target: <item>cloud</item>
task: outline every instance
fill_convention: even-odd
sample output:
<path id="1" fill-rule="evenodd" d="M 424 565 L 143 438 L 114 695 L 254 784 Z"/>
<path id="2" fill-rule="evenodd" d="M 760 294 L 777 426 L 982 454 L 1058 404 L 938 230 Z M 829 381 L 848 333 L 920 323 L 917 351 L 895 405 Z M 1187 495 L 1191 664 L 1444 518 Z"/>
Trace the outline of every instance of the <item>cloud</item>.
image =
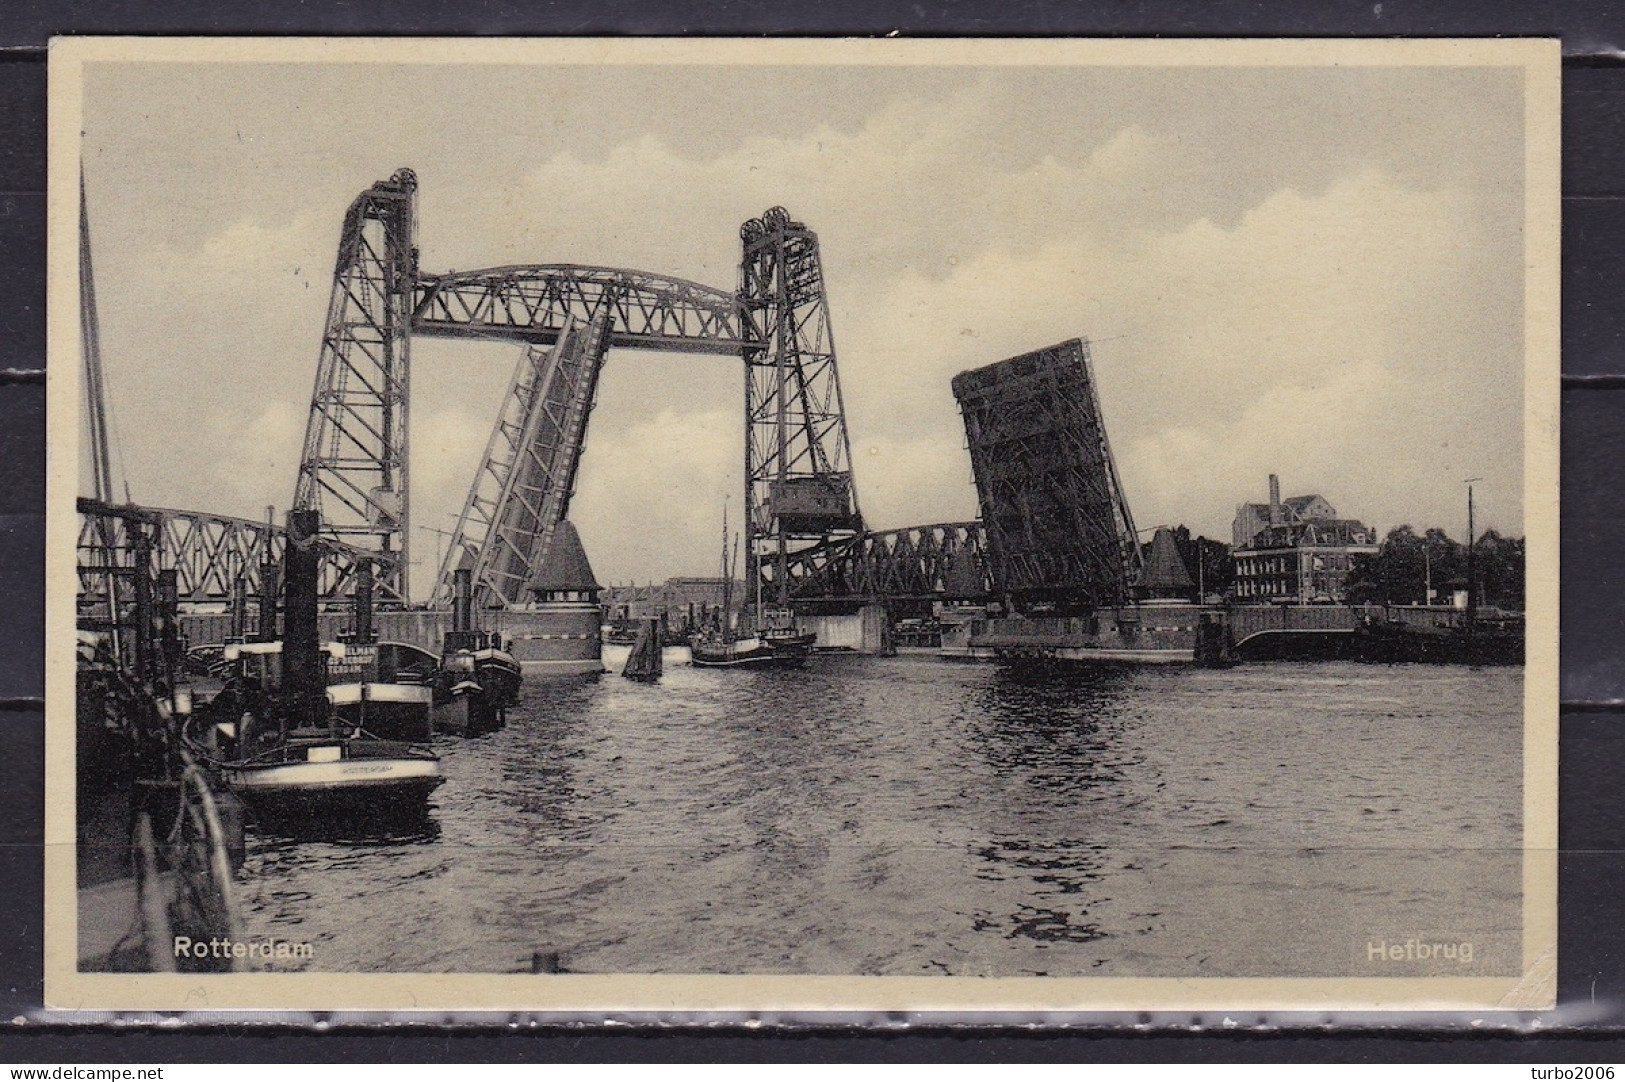
<path id="1" fill-rule="evenodd" d="M 581 464 L 578 489 L 570 510 L 601 582 L 647 581 L 672 575 L 716 575 L 720 566 L 721 520 L 725 501 L 729 506 L 730 530 L 737 532 L 743 524 L 740 448 L 742 419 L 729 410 L 665 411 L 623 432 L 591 433 Z"/>
<path id="2" fill-rule="evenodd" d="M 317 258 L 322 231 L 308 215 L 271 228 L 239 217 L 194 245 L 144 247 L 135 235 L 109 229 L 114 241 L 95 246 L 104 365 L 132 493 L 139 502 L 259 517 L 268 502 L 285 509 L 292 496 L 331 280 L 332 254 Z M 93 218 L 93 242 L 103 234 Z"/>
<path id="3" fill-rule="evenodd" d="M 1077 336 L 1091 338 L 1103 407 L 1132 505 L 1146 522 L 1181 522 L 1222 537 L 1235 503 L 1254 498 L 1265 473 L 1280 472 L 1294 484 L 1318 488 L 1348 513 L 1390 522 L 1410 515 L 1451 522 L 1460 470 L 1493 468 L 1503 477 L 1517 478 L 1519 448 L 1485 417 L 1515 425 L 1521 394 L 1521 319 L 1518 295 L 1484 283 L 1480 264 L 1494 241 L 1470 218 L 1460 191 L 1417 191 L 1369 169 L 1311 197 L 1289 189 L 1273 194 L 1227 229 L 1204 220 L 1177 231 L 1104 239 L 1084 233 L 1058 237 L 1027 256 L 997 249 L 958 263 L 944 279 L 909 273 L 879 291 L 845 330 L 844 342 L 881 343 L 844 368 L 855 440 L 872 431 L 914 436 L 960 429 L 948 382 L 955 372 Z M 947 487 L 963 470 L 962 452 L 916 466 L 926 487 Z M 1502 488 L 1500 514 L 1517 523 L 1520 493 L 1511 484 Z"/>
<path id="4" fill-rule="evenodd" d="M 601 80 L 551 70 L 390 75 L 418 86 L 421 110 L 373 135 L 335 129 L 325 103 L 350 101 L 367 76 L 336 69 L 208 79 L 209 117 L 230 106 L 234 125 L 188 123 L 190 98 L 166 110 L 169 75 L 149 73 L 148 102 L 108 81 L 91 110 L 104 186 L 92 191 L 106 351 L 136 499 L 250 514 L 290 496 L 343 207 L 369 179 L 411 163 L 420 177 L 422 266 L 430 271 L 530 262 L 575 262 L 650 269 L 729 288 L 736 282 L 739 222 L 779 203 L 819 233 L 863 512 L 878 527 L 957 519 L 975 512 L 961 425 L 947 382 L 956 372 L 1077 336 L 1091 338 L 1102 403 L 1135 517 L 1226 537 L 1234 503 L 1257 498 L 1267 472 L 1371 522 L 1454 522 L 1461 476 L 1487 476 L 1488 519 L 1505 532 L 1520 532 L 1522 319 L 1520 99 L 1475 72 L 833 71 L 690 72 L 676 101 L 649 98 L 680 77 L 631 69 Z M 602 579 L 711 572 L 722 497 L 741 489 L 738 362 L 616 355 L 606 372 L 572 511 Z M 518 347 L 414 343 L 414 519 L 441 528 L 462 503 Z M 506 86 L 504 125 L 536 138 L 504 141 L 446 118 Z"/>

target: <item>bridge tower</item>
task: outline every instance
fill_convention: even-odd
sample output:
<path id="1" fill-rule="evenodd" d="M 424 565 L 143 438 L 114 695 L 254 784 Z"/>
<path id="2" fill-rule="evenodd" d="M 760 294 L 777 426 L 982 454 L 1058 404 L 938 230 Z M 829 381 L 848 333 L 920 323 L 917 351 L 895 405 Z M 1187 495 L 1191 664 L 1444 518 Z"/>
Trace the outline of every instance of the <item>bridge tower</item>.
<path id="1" fill-rule="evenodd" d="M 378 602 L 404 604 L 409 598 L 409 351 L 411 311 L 418 270 L 415 240 L 415 174 L 403 168 L 386 181 L 376 183 L 353 202 L 345 216 L 293 505 L 294 509 L 319 511 L 325 534 L 374 554 Z"/>
<path id="2" fill-rule="evenodd" d="M 851 449 L 845 421 L 817 235 L 778 206 L 741 226 L 740 317 L 745 376 L 746 563 L 752 588 L 759 586 L 764 603 L 785 605 L 793 591 L 793 575 L 811 573 L 817 563 L 806 554 L 862 533 L 864 527 L 853 483 Z"/>

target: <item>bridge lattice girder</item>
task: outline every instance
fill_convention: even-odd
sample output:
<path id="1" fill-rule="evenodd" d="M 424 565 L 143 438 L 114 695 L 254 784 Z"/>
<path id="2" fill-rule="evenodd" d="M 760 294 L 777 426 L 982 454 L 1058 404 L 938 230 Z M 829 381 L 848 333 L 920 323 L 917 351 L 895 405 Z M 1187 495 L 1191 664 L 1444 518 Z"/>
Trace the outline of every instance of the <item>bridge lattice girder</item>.
<path id="1" fill-rule="evenodd" d="M 131 524 L 145 525 L 152 539 L 157 567 L 177 570 L 179 599 L 184 603 L 219 603 L 231 600 L 234 579 L 242 576 L 248 596 L 260 594 L 260 565 L 267 560 L 281 568 L 284 528 L 243 518 L 174 509 L 108 505 L 84 498 L 79 499 L 79 594 L 82 605 L 106 604 L 106 551 L 128 552 Z M 797 554 L 791 566 L 792 596 L 798 599 L 929 600 L 980 600 L 992 595 L 986 549 L 980 521 L 926 525 L 868 533 Z M 365 550 L 326 538 L 321 598 L 332 601 L 349 599 L 360 563 L 375 557 Z"/>
<path id="2" fill-rule="evenodd" d="M 143 528 L 152 544 L 156 568 L 176 570 L 179 600 L 184 603 L 217 603 L 231 600 L 235 579 L 243 578 L 247 595 L 260 594 L 260 566 L 267 561 L 280 568 L 285 537 L 283 527 L 247 519 L 183 510 L 113 505 L 80 497 L 77 560 L 81 604 L 105 606 L 109 584 L 117 577 L 108 568 L 127 570 L 133 545 L 132 531 Z M 321 597 L 333 600 L 349 597 L 359 565 L 373 556 L 363 549 L 325 538 Z"/>
<path id="3" fill-rule="evenodd" d="M 791 597 L 800 600 L 841 599 L 882 600 L 982 600 L 992 595 L 990 570 L 982 523 L 975 521 L 916 526 L 887 531 L 873 531 L 795 553 L 790 565 Z"/>
<path id="4" fill-rule="evenodd" d="M 420 273 L 415 238 L 415 175 L 405 169 L 359 196 L 346 214 L 294 506 L 325 510 L 323 598 L 346 596 L 362 563 L 372 561 L 381 605 L 405 603 L 409 546 L 408 413 L 409 343 L 417 335 L 503 340 L 552 347 L 572 324 L 602 328 L 586 372 L 612 347 L 742 356 L 747 368 L 748 489 L 758 558 L 771 551 L 773 515 L 796 514 L 799 527 L 778 526 L 784 563 L 757 558 L 755 570 L 770 581 L 781 566 L 793 597 L 971 597 L 986 594 L 987 561 L 979 523 L 958 523 L 865 534 L 857 507 L 816 236 L 779 207 L 746 224 L 740 291 L 728 292 L 679 278 L 629 269 L 544 263 L 433 275 Z M 143 531 L 160 569 L 174 568 L 183 602 L 225 601 L 239 579 L 256 595 L 261 563 L 281 564 L 282 528 L 235 517 L 168 509 L 121 507 L 81 500 L 80 594 L 105 604 L 110 551 L 116 560 L 132 531 Z M 584 425 L 571 421 L 548 455 L 546 497 L 533 517 L 545 527 L 566 511 Z M 589 381 L 570 382 L 590 409 Z M 504 513 L 495 505 L 485 513 L 491 527 Z"/>
<path id="5" fill-rule="evenodd" d="M 377 556 L 377 589 L 385 604 L 407 601 L 410 560 L 410 448 L 407 422 L 410 396 L 410 310 L 417 273 L 415 175 L 405 168 L 358 196 L 345 215 L 292 507 L 320 512 L 327 537 L 365 545 Z"/>
<path id="6" fill-rule="evenodd" d="M 745 367 L 746 516 L 745 535 L 747 581 L 763 598 L 784 604 L 794 595 L 794 574 L 807 565 L 807 554 L 830 550 L 863 534 L 864 526 L 852 471 L 852 454 L 841 395 L 834 338 L 817 234 L 781 207 L 774 207 L 741 225 L 740 305 Z"/>
<path id="7" fill-rule="evenodd" d="M 609 347 L 738 356 L 741 349 L 738 301 L 734 294 L 687 280 L 635 270 L 567 264 L 513 266 L 418 278 L 411 327 L 415 334 L 553 344 L 569 322 L 588 323 L 608 305 L 610 312 Z"/>

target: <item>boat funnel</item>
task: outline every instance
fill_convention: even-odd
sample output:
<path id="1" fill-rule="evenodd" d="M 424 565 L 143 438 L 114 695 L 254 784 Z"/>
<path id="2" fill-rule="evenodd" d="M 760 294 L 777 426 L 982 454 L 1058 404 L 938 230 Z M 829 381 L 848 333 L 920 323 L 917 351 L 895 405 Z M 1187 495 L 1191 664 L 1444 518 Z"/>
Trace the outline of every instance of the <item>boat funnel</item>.
<path id="1" fill-rule="evenodd" d="M 260 584 L 258 618 L 255 639 L 261 642 L 269 642 L 278 640 L 277 614 L 278 610 L 277 597 L 279 592 L 280 570 L 276 563 L 268 559 L 260 563 Z"/>
<path id="2" fill-rule="evenodd" d="M 296 715 L 302 718 L 325 714 L 326 692 L 325 655 L 320 645 L 318 607 L 318 581 L 320 569 L 320 513 L 313 509 L 295 509 L 288 512 L 284 552 L 284 621 L 282 659 L 282 682 Z"/>
<path id="3" fill-rule="evenodd" d="M 472 568 L 458 568 L 453 571 L 453 598 L 452 629 L 456 632 L 468 632 L 472 630 L 473 623 L 472 616 L 473 592 L 472 581 Z"/>
<path id="4" fill-rule="evenodd" d="M 364 560 L 358 565 L 354 601 L 355 606 L 354 615 L 353 641 L 359 644 L 372 644 L 376 639 L 374 620 L 374 594 L 375 572 L 371 560 Z"/>

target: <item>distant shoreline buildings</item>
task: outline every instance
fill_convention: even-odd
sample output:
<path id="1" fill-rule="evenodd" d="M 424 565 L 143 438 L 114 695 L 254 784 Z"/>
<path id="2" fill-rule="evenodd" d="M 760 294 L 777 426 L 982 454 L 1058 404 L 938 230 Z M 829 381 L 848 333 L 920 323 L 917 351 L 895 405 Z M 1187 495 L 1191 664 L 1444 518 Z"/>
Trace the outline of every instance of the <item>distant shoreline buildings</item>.
<path id="1" fill-rule="evenodd" d="M 1232 529 L 1235 598 L 1240 601 L 1296 603 L 1300 604 L 1342 602 L 1346 599 L 1346 583 L 1356 557 L 1376 554 L 1380 548 L 1375 529 L 1357 520 L 1338 517 L 1336 509 L 1320 494 L 1281 498 L 1278 475 L 1269 474 L 1269 503 L 1245 503 L 1238 506 Z"/>
<path id="2" fill-rule="evenodd" d="M 607 620 L 612 623 L 665 617 L 681 623 L 685 619 L 694 620 L 705 614 L 721 610 L 725 595 L 725 580 L 720 577 L 679 576 L 668 579 L 663 583 L 642 585 L 631 584 L 607 587 L 601 594 Z M 750 596 L 744 582 L 735 580 L 731 589 L 735 611 L 742 611 Z"/>

